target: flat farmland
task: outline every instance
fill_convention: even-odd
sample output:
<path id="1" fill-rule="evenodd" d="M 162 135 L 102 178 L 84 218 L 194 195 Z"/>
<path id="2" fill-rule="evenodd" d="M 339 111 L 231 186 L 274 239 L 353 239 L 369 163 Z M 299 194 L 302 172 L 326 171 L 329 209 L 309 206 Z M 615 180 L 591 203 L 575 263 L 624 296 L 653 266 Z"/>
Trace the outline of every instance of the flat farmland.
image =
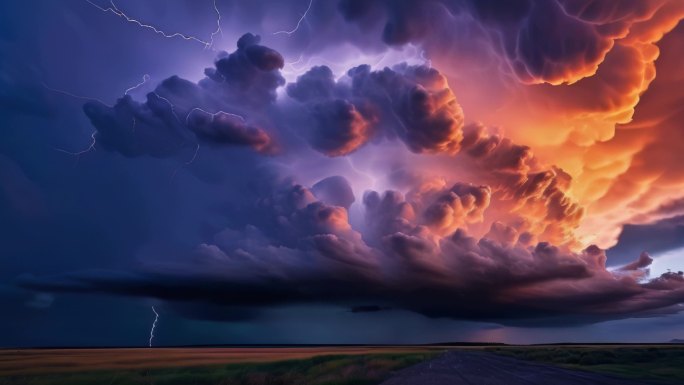
<path id="1" fill-rule="evenodd" d="M 0 349 L 0 385 L 85 385 L 96 384 L 119 385 L 312 385 L 443 384 L 470 384 L 474 383 L 513 384 L 515 379 L 525 378 L 526 384 L 547 384 L 550 377 L 560 384 L 614 384 L 684 384 L 684 348 L 680 345 L 635 345 L 548 345 L 526 346 L 495 345 L 355 346 L 258 347 L 125 348 L 101 349 Z"/>
<path id="2" fill-rule="evenodd" d="M 0 350 L 0 376 L 51 373 L 78 372 L 100 370 L 117 370 L 144 369 L 250 363 L 263 363 L 304 359 L 322 356 L 353 356 L 379 354 L 405 354 L 443 351 L 445 348 L 429 347 L 348 347 L 333 346 L 329 347 L 253 347 L 221 348 L 168 348 L 74 349 L 8 349 Z"/>

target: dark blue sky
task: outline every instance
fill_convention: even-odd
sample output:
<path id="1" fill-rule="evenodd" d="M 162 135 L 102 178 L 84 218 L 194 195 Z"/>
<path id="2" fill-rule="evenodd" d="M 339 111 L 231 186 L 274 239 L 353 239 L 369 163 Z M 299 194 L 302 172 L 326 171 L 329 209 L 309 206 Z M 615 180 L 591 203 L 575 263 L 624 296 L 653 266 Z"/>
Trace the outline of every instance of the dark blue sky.
<path id="1" fill-rule="evenodd" d="M 147 345 L 155 308 L 161 314 L 154 341 L 156 345 L 244 343 L 414 343 L 447 341 L 556 342 L 560 341 L 651 342 L 680 338 L 684 289 L 679 252 L 682 245 L 681 181 L 676 169 L 681 141 L 660 139 L 675 131 L 682 94 L 675 72 L 684 32 L 677 24 L 684 15 L 674 4 L 666 17 L 643 18 L 649 9 L 583 8 L 570 2 L 420 1 L 119 1 L 6 2 L 0 4 L 0 310 L 0 346 L 72 346 Z M 614 56 L 626 59 L 637 50 L 631 41 L 652 36 L 645 31 L 658 31 L 649 43 L 661 50 L 658 60 L 638 51 L 659 74 L 631 97 L 633 84 L 611 65 Z M 626 204 L 627 190 L 645 180 L 652 183 Z M 589 95 L 611 100 L 610 107 L 583 106 Z M 618 109 L 632 112 L 635 120 L 615 120 Z M 649 68 L 635 65 L 630 74 L 649 74 Z M 660 172 L 657 178 L 644 171 L 643 163 Z M 655 120 L 660 126 L 639 136 Z M 605 160 L 631 157 L 623 163 Z"/>

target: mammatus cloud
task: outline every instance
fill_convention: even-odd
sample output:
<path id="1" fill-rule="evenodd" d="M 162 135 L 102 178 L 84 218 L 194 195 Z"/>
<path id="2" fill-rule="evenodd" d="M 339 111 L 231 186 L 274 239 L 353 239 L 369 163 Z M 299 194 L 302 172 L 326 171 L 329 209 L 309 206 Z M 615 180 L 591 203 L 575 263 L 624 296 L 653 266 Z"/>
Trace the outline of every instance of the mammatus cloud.
<path id="1" fill-rule="evenodd" d="M 234 152 L 236 147 L 250 147 L 249 174 L 230 183 L 239 186 L 226 193 L 228 211 L 222 227 L 195 247 L 195 252 L 180 259 L 158 260 L 131 272 L 94 271 L 54 277 L 22 277 L 21 286 L 42 291 L 95 292 L 156 298 L 176 303 L 191 301 L 254 311 L 276 305 L 331 303 L 353 309 L 404 309 L 428 316 L 492 321 L 510 324 L 577 323 L 678 312 L 684 297 L 684 280 L 680 273 L 668 273 L 648 281 L 645 271 L 651 261 L 647 254 L 615 271 L 607 270 L 605 252 L 595 245 L 585 245 L 574 235 L 586 210 L 572 197 L 573 175 L 539 158 L 531 148 L 512 139 L 495 128 L 465 121 L 466 116 L 445 74 L 434 68 L 401 64 L 378 70 L 361 64 L 336 77 L 328 67 L 314 67 L 287 86 L 280 72 L 285 60 L 279 52 L 261 45 L 259 37 L 248 33 L 240 38 L 234 53 L 220 53 L 214 67 L 205 71 L 206 77 L 196 83 L 173 76 L 160 83 L 143 104 L 125 95 L 112 107 L 90 102 L 83 108 L 96 129 L 97 146 L 129 156 L 171 157 L 200 143 Z M 512 52 L 506 41 L 499 41 L 501 51 L 524 83 L 564 83 L 588 75 L 621 28 L 596 29 L 595 23 L 566 20 L 560 24 L 578 33 L 573 37 L 559 29 L 547 36 L 531 32 L 556 27 L 537 14 L 543 10 L 555 18 L 573 12 L 593 17 L 604 16 L 563 3 L 569 9 L 561 13 L 560 3 L 525 2 L 520 14 L 487 3 L 463 3 L 490 33 L 515 31 L 521 39 L 520 51 Z M 368 190 L 358 198 L 336 159 L 355 156 L 363 151 L 375 153 L 382 172 L 405 176 L 381 191 Z M 420 2 L 397 8 L 385 29 L 384 40 L 395 45 L 426 35 L 420 18 L 445 4 Z M 378 6 L 343 1 L 345 15 L 354 19 Z M 566 38 L 564 51 L 533 39 L 556 38 Z M 349 218 L 356 209 L 364 216 L 356 223 Z M 609 14 L 616 20 L 639 16 Z"/>
<path id="2" fill-rule="evenodd" d="M 443 48 L 455 47 L 460 44 L 458 35 L 449 37 L 442 32 L 449 29 L 456 30 L 463 27 L 448 21 L 472 22 L 477 25 L 491 46 L 518 79 L 526 84 L 547 83 L 555 85 L 574 82 L 593 75 L 606 56 L 616 44 L 627 43 L 637 35 L 646 43 L 651 39 L 658 39 L 663 29 L 672 28 L 680 16 L 681 7 L 669 0 L 657 0 L 635 3 L 630 1 L 558 0 L 551 1 L 515 0 L 503 5 L 496 1 L 456 0 L 408 1 L 398 5 L 390 1 L 381 1 L 368 4 L 360 0 L 344 0 L 339 3 L 339 10 L 348 22 L 363 24 L 371 15 L 384 14 L 385 18 L 372 18 L 378 23 L 383 23 L 382 40 L 389 45 L 401 45 L 411 42 L 426 42 L 430 45 L 432 39 L 449 39 L 441 43 Z"/>

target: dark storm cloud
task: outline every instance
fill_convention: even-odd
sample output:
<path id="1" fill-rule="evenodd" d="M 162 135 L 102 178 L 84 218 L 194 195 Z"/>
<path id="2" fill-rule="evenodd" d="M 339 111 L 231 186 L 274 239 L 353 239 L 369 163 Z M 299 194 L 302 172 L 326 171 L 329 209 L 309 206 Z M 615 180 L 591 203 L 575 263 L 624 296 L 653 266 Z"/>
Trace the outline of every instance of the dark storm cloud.
<path id="1" fill-rule="evenodd" d="M 314 149 L 329 156 L 339 156 L 346 155 L 356 150 L 363 145 L 370 139 L 374 132 L 372 117 L 369 112 L 357 107 L 348 97 L 349 92 L 346 85 L 336 83 L 332 72 L 327 66 L 319 66 L 311 69 L 299 77 L 295 83 L 288 84 L 287 92 L 290 97 L 304 104 L 311 119 L 314 123 L 312 128 L 304 134 Z"/>
<path id="2" fill-rule="evenodd" d="M 289 96 L 307 105 L 316 126 L 309 135 L 312 146 L 319 151 L 330 156 L 346 155 L 354 151 L 377 135 L 390 138 L 399 137 L 414 153 L 443 153 L 454 154 L 459 151 L 459 144 L 462 138 L 463 113 L 445 77 L 437 70 L 424 66 L 410 66 L 402 64 L 386 69 L 372 72 L 369 65 L 363 65 L 349 70 L 346 78 L 338 83 L 333 82 L 331 69 L 324 67 L 315 67 L 300 77 L 287 88 Z"/>
<path id="3" fill-rule="evenodd" d="M 315 122 L 315 126 L 310 134 L 310 143 L 313 148 L 329 156 L 340 156 L 349 154 L 357 149 L 369 140 L 373 131 L 371 124 L 357 109 L 355 105 L 345 100 L 338 99 L 319 103 L 312 106 L 312 117 Z"/>
<path id="4" fill-rule="evenodd" d="M 94 136 L 96 146 L 131 157 L 146 155 L 161 158 L 175 156 L 183 149 L 192 148 L 200 142 L 226 146 L 248 146 L 259 152 L 271 153 L 276 149 L 271 137 L 264 129 L 248 124 L 244 115 L 246 111 L 260 117 L 261 109 L 274 102 L 276 89 L 285 83 L 279 71 L 283 66 L 283 57 L 275 50 L 259 45 L 260 37 L 246 33 L 238 40 L 237 50 L 230 54 L 221 53 L 214 66 L 205 70 L 207 76 L 197 84 L 175 76 L 166 79 L 157 86 L 154 92 L 148 93 L 146 101 L 141 104 L 128 95 L 119 98 L 113 108 L 100 102 L 87 102 L 83 109 L 97 130 Z"/>
<path id="5" fill-rule="evenodd" d="M 465 153 L 476 161 L 485 170 L 491 174 L 489 182 L 493 188 L 499 188 L 506 198 L 519 202 L 525 202 L 531 205 L 542 205 L 545 215 L 538 219 L 546 224 L 545 236 L 549 239 L 568 240 L 568 234 L 579 225 L 579 221 L 584 213 L 583 208 L 566 194 L 571 182 L 571 177 L 561 169 L 553 166 L 547 169 L 538 167 L 538 162 L 529 147 L 513 143 L 510 139 L 489 133 L 484 126 L 477 124 L 469 124 L 464 129 L 464 138 L 461 144 Z"/>
<path id="6" fill-rule="evenodd" d="M 351 69 L 338 82 L 328 67 L 314 67 L 285 88 L 290 99 L 281 100 L 277 90 L 286 84 L 280 72 L 286 61 L 278 51 L 262 45 L 259 36 L 244 34 L 233 53 L 222 53 L 197 84 L 174 75 L 161 82 L 143 103 L 125 95 L 112 107 L 93 102 L 85 104 L 85 112 L 95 128 L 96 147 L 131 156 L 171 157 L 200 144 L 226 151 L 206 153 L 194 167 L 227 170 L 228 180 L 211 191 L 199 180 L 184 181 L 179 194 L 202 208 L 167 216 L 174 202 L 158 201 L 167 185 L 154 178 L 160 169 L 135 174 L 151 181 L 149 205 L 160 205 L 154 212 L 155 225 L 189 223 L 187 227 L 171 227 L 166 237 L 178 236 L 185 247 L 176 255 L 163 248 L 156 260 L 124 264 L 122 269 L 21 277 L 20 286 L 38 291 L 102 293 L 164 300 L 172 310 L 190 318 L 218 320 L 254 319 L 264 307 L 298 304 L 332 304 L 358 311 L 402 309 L 433 317 L 498 321 L 513 324 L 588 322 L 677 311 L 673 306 L 684 299 L 684 284 L 680 274 L 669 273 L 647 282 L 633 274 L 615 275 L 605 269 L 606 255 L 595 246 L 576 253 L 536 238 L 559 238 L 563 244 L 565 234 L 576 225 L 583 212 L 565 193 L 571 180 L 560 168 L 539 166 L 530 149 L 476 125 L 464 125 L 464 114 L 444 75 L 434 67 L 401 65 L 374 71 L 368 64 Z M 597 35 L 593 21 L 605 19 L 604 11 L 567 7 L 593 22 L 586 22 L 561 11 L 559 3 L 523 2 L 372 2 L 344 1 L 334 10 L 350 21 L 344 26 L 370 32 L 377 23 L 385 24 L 380 36 L 390 46 L 431 39 L 431 30 L 450 12 L 468 12 L 492 37 L 492 42 L 524 82 L 566 81 L 591 68 L 610 39 Z M 348 181 L 340 177 L 327 177 L 309 187 L 295 181 L 260 154 L 233 151 L 238 145 L 271 155 L 278 138 L 289 144 L 289 134 L 301 135 L 313 149 L 327 156 L 350 155 L 364 146 L 398 138 L 412 154 L 462 155 L 452 162 L 473 162 L 487 184 L 472 184 L 458 181 L 424 192 L 416 179 L 406 178 L 407 193 L 368 191 L 363 198 L 365 221 L 362 231 L 351 226 L 348 209 L 356 201 Z M 469 222 L 480 222 L 494 200 L 510 202 L 510 206 L 529 204 L 545 229 L 534 235 L 523 225 L 493 221 L 484 236 L 476 236 L 463 229 Z M 305 168 L 331 160 L 304 148 L 284 148 L 283 169 L 296 157 Z M 348 32 L 332 27 L 317 38 L 328 43 Z M 134 209 L 129 209 L 119 226 L 140 220 Z M 316 3 L 311 16 L 319 16 L 334 5 Z M 647 267 L 646 258 L 623 268 L 626 272 Z M 221 210 L 202 201 L 214 201 L 221 197 Z M 11 180 L 25 181 L 12 170 Z M 357 37 L 359 46 L 374 46 Z M 204 236 L 189 236 L 202 227 Z M 13 198 L 30 188 L 10 192 Z M 615 8 L 616 18 L 628 17 Z M 133 250 L 154 249 L 153 244 Z M 87 259 L 85 267 L 97 263 Z"/>
<path id="7" fill-rule="evenodd" d="M 429 67 L 400 65 L 373 72 L 366 64 L 352 69 L 338 82 L 327 67 L 312 68 L 286 90 L 307 114 L 309 126 L 291 128 L 315 149 L 329 156 L 347 155 L 377 136 L 390 139 L 398 136 L 412 153 L 462 154 L 485 176 L 486 186 L 459 182 L 439 187 L 422 186 L 423 180 L 408 178 L 409 191 L 366 192 L 363 199 L 366 222 L 361 232 L 350 225 L 348 209 L 355 199 L 348 182 L 343 177 L 328 177 L 309 187 L 299 184 L 259 157 L 252 158 L 254 174 L 245 177 L 246 188 L 230 191 L 228 216 L 209 239 L 197 245 L 189 258 L 155 261 L 130 272 L 96 271 L 44 278 L 25 276 L 19 281 L 23 287 L 42 291 L 93 292 L 156 298 L 174 303 L 196 301 L 232 308 L 249 308 L 255 317 L 263 307 L 308 303 L 330 303 L 353 308 L 365 303 L 417 312 L 426 316 L 531 324 L 542 319 L 549 323 L 590 322 L 667 311 L 684 298 L 684 286 L 676 276 L 665 275 L 642 284 L 643 275 L 626 273 L 642 269 L 650 262 L 644 258 L 623 268 L 621 276 L 605 270 L 606 254 L 594 245 L 576 254 L 565 247 L 535 241 L 535 237 L 561 240 L 577 224 L 582 212 L 565 194 L 571 178 L 559 168 L 541 168 L 530 149 L 475 124 L 464 126 L 462 111 L 443 74 Z M 125 95 L 113 108 L 88 102 L 84 109 L 97 129 L 97 144 L 130 155 L 167 156 L 198 140 L 204 143 L 247 146 L 261 152 L 270 152 L 271 135 L 250 121 L 280 121 L 272 127 L 284 131 L 302 110 L 278 103 L 275 91 L 283 82 L 279 73 L 284 61 L 278 52 L 259 45 L 259 38 L 248 33 L 239 40 L 236 52 L 221 56 L 198 84 L 176 77 L 166 78 L 142 104 Z M 495 195 L 498 204 L 527 205 L 539 213 L 536 234 L 531 234 L 530 224 L 491 222 L 486 236 L 476 238 L 463 229 L 468 223 L 481 223 Z M 221 318 L 222 311 L 213 311 L 205 317 Z"/>
<path id="8" fill-rule="evenodd" d="M 264 247 L 259 254 L 252 254 L 256 249 L 226 252 L 206 266 L 156 266 L 155 271 L 129 274 L 109 272 L 96 272 L 52 279 L 25 277 L 21 280 L 21 286 L 44 291 L 95 292 L 134 296 L 154 297 L 169 301 L 207 301 L 215 305 L 240 306 L 257 309 L 268 306 L 304 303 L 334 303 L 344 306 L 370 302 L 383 304 L 378 306 L 406 309 L 431 317 L 448 317 L 460 319 L 487 320 L 510 324 L 524 323 L 530 325 L 541 322 L 560 325 L 577 322 L 592 322 L 629 316 L 646 315 L 657 308 L 666 311 L 682 300 L 684 285 L 680 275 L 669 273 L 641 285 L 628 276 L 617 280 L 602 270 L 606 256 L 599 250 L 590 248 L 579 254 L 566 254 L 549 244 L 539 244 L 535 248 L 507 247 L 485 238 L 478 241 L 460 230 L 443 242 L 441 256 L 419 245 L 420 237 L 396 232 L 388 238 L 388 247 L 394 248 L 396 259 L 387 266 L 394 271 L 393 278 L 384 280 L 370 270 L 364 254 L 338 256 L 339 244 L 328 250 L 309 245 L 298 249 Z M 315 264 L 294 266 L 293 258 L 302 262 L 315 256 Z M 263 259 L 269 248 L 272 254 L 268 260 Z M 355 242 L 345 240 L 348 246 Z"/>
<path id="9" fill-rule="evenodd" d="M 125 156 L 134 157 L 144 155 L 148 155 L 161 158 L 175 155 L 182 148 L 189 145 L 191 138 L 187 135 L 185 126 L 176 113 L 173 106 L 154 93 L 149 93 L 145 103 L 135 102 L 129 95 L 119 99 L 113 108 L 106 106 L 99 102 L 89 102 L 84 105 L 84 111 L 97 131 L 93 136 L 97 146 L 109 151 L 116 151 Z"/>
<path id="10" fill-rule="evenodd" d="M 446 77 L 437 70 L 426 66 L 409 66 L 404 64 L 396 66 L 392 69 L 386 68 L 380 71 L 371 71 L 367 64 L 352 69 L 348 72 L 352 85 L 352 94 L 367 98 L 380 108 L 384 109 L 384 119 L 390 122 L 394 120 L 396 133 L 407 145 L 410 150 L 417 153 L 446 153 L 453 154 L 459 151 L 459 143 L 462 138 L 463 112 L 448 84 Z"/>
<path id="11" fill-rule="evenodd" d="M 332 98 L 337 87 L 334 75 L 331 69 L 326 66 L 316 66 L 307 71 L 306 73 L 298 77 L 296 82 L 287 85 L 287 92 L 289 96 L 300 102 L 306 102 L 318 100 L 327 100 Z"/>
<path id="12" fill-rule="evenodd" d="M 428 226 L 434 227 L 440 229 L 449 229 L 446 231 L 451 232 L 469 221 L 481 221 L 484 211 L 489 205 L 491 197 L 491 189 L 487 186 L 477 186 L 461 183 L 457 183 L 447 190 L 438 194 L 425 210 L 423 216 Z"/>
<path id="13" fill-rule="evenodd" d="M 222 112 L 218 112 L 214 114 L 198 109 L 194 109 L 188 115 L 186 120 L 188 128 L 195 133 L 200 141 L 221 145 L 249 146 L 260 152 L 268 152 L 273 150 L 272 141 L 268 134 L 260 128 L 248 125 L 242 117 L 237 115 Z"/>
<path id="14" fill-rule="evenodd" d="M 375 191 L 369 191 L 364 194 L 363 199 L 363 203 L 365 207 L 366 220 L 369 228 L 367 232 L 367 236 L 369 240 L 376 240 L 394 232 L 409 231 L 413 227 L 411 223 L 415 218 L 414 208 L 410 203 L 405 201 L 403 194 L 397 191 L 388 190 L 382 194 Z"/>
<path id="15" fill-rule="evenodd" d="M 677 216 L 675 217 L 661 220 L 650 224 L 636 225 L 628 224 L 624 226 L 617 243 L 616 246 L 608 250 L 609 262 L 613 265 L 624 263 L 628 261 L 627 255 L 633 255 L 647 250 L 651 253 L 657 253 L 676 249 L 684 246 L 684 216 Z"/>
<path id="16" fill-rule="evenodd" d="M 209 79 L 213 80 L 213 83 L 206 80 L 199 83 L 211 89 L 218 89 L 236 103 L 244 103 L 259 106 L 273 102 L 276 98 L 275 90 L 285 84 L 285 80 L 278 71 L 284 67 L 284 59 L 277 51 L 259 44 L 261 37 L 249 33 L 242 36 L 237 43 L 237 50 L 232 53 L 218 59 L 215 64 L 215 69 L 210 68 L 205 71 Z"/>
<path id="17" fill-rule="evenodd" d="M 485 237 L 478 240 L 459 229 L 449 236 L 438 240 L 415 220 L 412 210 L 413 205 L 397 193 L 386 193 L 382 199 L 374 192 L 363 198 L 368 208 L 367 220 L 379 241 L 378 248 L 372 248 L 349 226 L 346 209 L 321 203 L 307 187 L 286 182 L 273 184 L 258 197 L 250 211 L 258 214 L 244 219 L 248 225 L 226 229 L 215 236 L 215 244 L 203 244 L 196 251 L 194 262 L 152 264 L 137 272 L 96 271 L 49 278 L 24 277 L 19 281 L 23 287 L 46 292 L 93 292 L 157 298 L 172 302 L 205 301 L 215 305 L 258 309 L 270 306 L 309 303 L 331 303 L 351 307 L 370 302 L 379 306 L 410 310 L 427 316 L 493 321 L 510 324 L 543 322 L 549 324 L 588 322 L 639 315 L 676 305 L 684 296 L 684 281 L 674 275 L 665 275 L 643 284 L 629 276 L 616 277 L 605 270 L 606 257 L 602 250 L 592 246 L 580 253 L 571 253 L 544 242 L 531 248 L 512 237 L 505 242 Z M 515 233 L 515 229 L 492 228 L 492 233 Z M 221 313 L 213 312 L 212 319 Z"/>
<path id="18" fill-rule="evenodd" d="M 377 312 L 389 310 L 391 310 L 391 308 L 379 306 L 377 305 L 362 305 L 358 306 L 355 306 L 350 309 L 350 312 L 355 313 L 360 313 Z"/>
<path id="19" fill-rule="evenodd" d="M 638 259 L 628 264 L 621 267 L 620 270 L 625 271 L 631 271 L 646 268 L 652 264 L 653 260 L 648 253 L 642 252 Z"/>
<path id="20" fill-rule="evenodd" d="M 354 194 L 348 181 L 343 176 L 331 176 L 320 181 L 313 185 L 311 190 L 318 200 L 330 205 L 343 207 L 347 210 L 355 200 Z"/>
<path id="21" fill-rule="evenodd" d="M 381 37 L 386 44 L 396 46 L 411 42 L 424 44 L 436 53 L 457 56 L 460 52 L 453 48 L 470 44 L 465 40 L 474 36 L 470 33 L 461 35 L 462 24 L 455 21 L 474 23 L 474 35 L 486 37 L 492 50 L 504 58 L 513 73 L 522 81 L 528 83 L 548 82 L 552 83 L 573 82 L 590 75 L 594 72 L 614 43 L 632 24 L 641 20 L 659 7 L 659 2 L 651 2 L 571 0 L 548 1 L 528 0 L 501 1 L 491 0 L 387 1 L 366 2 L 354 0 L 342 0 L 339 5 L 340 12 L 349 23 L 367 26 L 371 19 L 382 28 Z"/>

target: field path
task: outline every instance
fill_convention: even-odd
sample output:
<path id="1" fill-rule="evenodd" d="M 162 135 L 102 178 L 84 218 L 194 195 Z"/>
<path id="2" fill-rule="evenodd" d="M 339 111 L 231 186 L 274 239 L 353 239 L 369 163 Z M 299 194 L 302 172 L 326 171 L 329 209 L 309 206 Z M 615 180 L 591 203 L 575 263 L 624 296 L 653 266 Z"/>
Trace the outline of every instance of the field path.
<path id="1" fill-rule="evenodd" d="M 466 351 L 451 351 L 434 359 L 399 371 L 390 379 L 382 383 L 382 385 L 551 385 L 647 385 L 643 382 L 634 382 L 587 372 L 570 370 L 550 365 L 520 360 L 490 353 Z"/>

